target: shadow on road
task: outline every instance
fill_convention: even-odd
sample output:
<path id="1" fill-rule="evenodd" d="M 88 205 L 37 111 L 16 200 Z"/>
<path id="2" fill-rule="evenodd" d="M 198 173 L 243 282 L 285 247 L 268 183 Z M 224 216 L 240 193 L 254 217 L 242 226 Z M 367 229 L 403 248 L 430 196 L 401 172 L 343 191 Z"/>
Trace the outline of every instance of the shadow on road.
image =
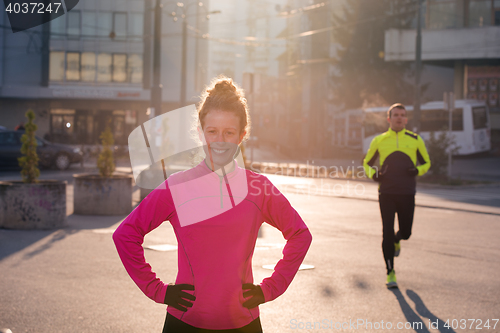
<path id="1" fill-rule="evenodd" d="M 434 315 L 430 311 L 425 305 L 422 300 L 418 294 L 411 290 L 407 290 L 406 293 L 409 298 L 415 303 L 416 310 L 420 316 L 427 318 L 434 323 L 437 321 L 438 324 L 436 328 L 441 332 L 445 332 L 450 333 L 455 331 L 450 328 L 444 327 L 445 322 Z"/>
<path id="2" fill-rule="evenodd" d="M 55 231 L 47 230 L 18 230 L 0 229 L 0 261 L 5 258 L 30 246 L 51 235 Z"/>
<path id="3" fill-rule="evenodd" d="M 322 289 L 322 295 L 325 297 L 334 297 L 335 295 L 335 293 L 331 287 L 327 286 L 323 286 Z"/>
<path id="4" fill-rule="evenodd" d="M 30 247 L 33 247 L 23 254 L 23 259 L 29 259 L 51 248 L 56 243 L 82 230 L 97 229 L 112 232 L 112 226 L 123 220 L 127 216 L 85 216 L 71 214 L 68 218 L 68 224 L 65 228 L 53 230 L 22 230 L 0 229 L 0 261 L 5 258 Z"/>
<path id="5" fill-rule="evenodd" d="M 405 317 L 407 322 L 412 324 L 413 329 L 417 332 L 429 332 L 425 322 L 415 313 L 408 303 L 399 289 L 389 289 L 396 297 L 400 305 L 402 311 Z"/>
<path id="6" fill-rule="evenodd" d="M 425 305 L 422 300 L 418 294 L 411 290 L 406 291 L 407 296 L 414 302 L 417 313 L 412 309 L 399 289 L 390 289 L 396 297 L 400 305 L 402 311 L 406 318 L 407 322 L 411 323 L 414 331 L 419 332 L 429 332 L 430 323 L 432 323 L 432 330 L 439 330 L 439 332 L 453 333 L 456 332 L 452 329 L 444 326 L 445 322 L 434 315 L 430 311 Z M 428 323 L 424 322 L 420 316 L 430 319 L 426 322 Z M 433 325 L 436 323 L 437 321 L 437 325 Z"/>
<path id="7" fill-rule="evenodd" d="M 51 234 L 45 241 L 38 246 L 31 250 L 27 252 L 23 255 L 23 259 L 29 259 L 49 249 L 56 243 L 64 239 L 69 235 L 73 234 L 77 231 L 73 230 L 59 229 Z"/>
<path id="8" fill-rule="evenodd" d="M 124 220 L 128 215 L 118 216 L 105 216 L 97 215 L 93 216 L 87 215 L 77 215 L 73 214 L 68 216 L 68 227 L 65 229 L 74 230 L 78 230 L 101 229 L 107 229 L 116 224 Z"/>

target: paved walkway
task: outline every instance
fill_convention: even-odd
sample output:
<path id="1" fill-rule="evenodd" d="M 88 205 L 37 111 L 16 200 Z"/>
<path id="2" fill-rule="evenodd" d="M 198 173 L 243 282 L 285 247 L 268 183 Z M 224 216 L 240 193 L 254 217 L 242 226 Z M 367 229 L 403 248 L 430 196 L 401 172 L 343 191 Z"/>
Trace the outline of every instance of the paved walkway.
<path id="1" fill-rule="evenodd" d="M 452 174 L 453 178 L 459 178 L 463 179 L 481 181 L 500 182 L 500 156 L 467 156 L 465 157 L 458 157 L 453 159 L 452 170 Z M 338 158 L 322 159 L 304 159 L 300 160 L 291 158 L 270 146 L 262 146 L 254 149 L 254 160 L 259 162 L 282 163 L 287 163 L 320 166 L 328 168 L 336 167 L 338 168 L 343 167 L 345 171 L 346 167 L 355 168 L 362 166 L 362 156 L 352 156 L 351 158 L 340 156 Z M 246 155 L 248 159 L 251 155 L 251 150 L 247 148 Z"/>

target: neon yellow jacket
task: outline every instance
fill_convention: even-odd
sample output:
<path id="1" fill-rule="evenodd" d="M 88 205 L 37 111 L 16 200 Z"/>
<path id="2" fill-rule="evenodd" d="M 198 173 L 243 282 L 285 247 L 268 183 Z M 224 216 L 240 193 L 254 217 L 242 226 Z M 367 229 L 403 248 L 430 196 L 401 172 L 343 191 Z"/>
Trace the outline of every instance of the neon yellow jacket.
<path id="1" fill-rule="evenodd" d="M 431 163 L 425 144 L 421 137 L 417 134 L 405 129 L 396 133 L 390 127 L 388 131 L 377 136 L 371 142 L 370 147 L 363 161 L 363 165 L 367 176 L 372 179 L 375 173 L 379 172 L 380 185 L 379 190 L 380 193 L 396 194 L 415 194 L 416 188 L 415 176 L 411 175 L 410 169 L 417 168 L 419 176 L 424 174 L 429 170 Z M 373 167 L 378 157 L 380 160 L 380 169 Z"/>

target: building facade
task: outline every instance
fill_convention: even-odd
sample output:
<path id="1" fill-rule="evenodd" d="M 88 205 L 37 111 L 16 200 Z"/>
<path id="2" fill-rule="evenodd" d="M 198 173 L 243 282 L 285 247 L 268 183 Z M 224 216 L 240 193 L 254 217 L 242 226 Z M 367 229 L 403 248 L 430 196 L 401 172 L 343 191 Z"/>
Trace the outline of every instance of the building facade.
<path id="1" fill-rule="evenodd" d="M 274 77 L 278 76 L 278 62 L 277 57 L 284 51 L 285 41 L 275 39 L 285 26 L 285 20 L 279 16 L 279 9 L 287 0 L 280 0 L 272 2 L 266 1 L 242 0 L 220 0 L 213 3 L 213 9 L 221 12 L 209 19 L 209 76 L 213 77 L 223 74 L 233 78 L 241 84 L 243 77 L 243 73 L 255 73 Z"/>
<path id="2" fill-rule="evenodd" d="M 500 146 L 500 11 L 500 0 L 426 0 L 425 5 L 425 21 L 422 33 L 422 63 L 444 68 L 453 69 L 453 84 L 452 88 L 456 99 L 474 99 L 483 100 L 489 105 L 493 145 Z M 415 61 L 415 46 L 416 30 L 387 30 L 385 36 L 385 61 Z M 443 90 L 438 93 L 441 95 L 447 90 Z"/>
<path id="3" fill-rule="evenodd" d="M 280 143 L 289 154 L 296 157 L 311 159 L 329 156 L 331 152 L 332 134 L 329 125 L 335 112 L 338 108 L 332 102 L 332 92 L 329 82 L 335 70 L 332 59 L 335 54 L 335 43 L 328 29 L 332 27 L 332 14 L 342 12 L 343 0 L 329 1 L 289 0 L 281 9 L 280 14 L 286 21 L 286 26 L 279 36 L 286 41 L 286 49 L 279 57 L 280 65 L 279 76 L 282 93 L 285 97 L 284 106 L 286 113 L 281 117 L 282 121 L 277 126 L 288 129 L 286 135 L 281 137 Z"/>
<path id="4" fill-rule="evenodd" d="M 112 126 L 116 144 L 126 145 L 129 132 L 148 119 L 147 110 L 150 104 L 152 77 L 152 64 L 154 1 L 122 0 L 89 0 L 79 2 L 75 8 L 50 22 L 20 33 L 15 33 L 4 27 L 0 36 L 0 125 L 11 129 L 25 120 L 24 115 L 27 109 L 33 109 L 37 115 L 38 135 L 55 142 L 78 144 L 98 144 L 100 134 L 108 123 Z M 182 47 L 182 20 L 187 20 L 189 31 L 207 32 L 208 27 L 206 20 L 207 2 L 185 1 L 181 2 L 167 2 L 163 3 L 162 28 L 161 67 L 160 80 L 162 84 L 162 112 L 180 107 L 180 94 Z M 196 102 L 199 87 L 206 79 L 207 55 L 206 43 L 197 39 L 194 33 L 188 33 L 186 41 L 186 87 L 187 105 Z M 9 20 L 5 14 L 0 17 L 0 24 L 7 28 Z"/>

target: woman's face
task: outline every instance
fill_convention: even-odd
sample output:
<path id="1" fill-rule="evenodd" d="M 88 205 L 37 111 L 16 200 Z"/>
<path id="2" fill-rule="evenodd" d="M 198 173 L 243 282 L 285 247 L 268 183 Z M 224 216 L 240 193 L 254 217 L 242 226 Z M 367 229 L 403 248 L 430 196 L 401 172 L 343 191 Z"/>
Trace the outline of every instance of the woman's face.
<path id="1" fill-rule="evenodd" d="M 204 121 L 204 126 L 200 134 L 200 138 L 204 143 L 204 148 L 207 158 L 207 162 L 215 170 L 232 162 L 237 149 L 245 134 L 245 132 L 240 130 L 240 119 L 234 113 L 225 111 L 215 110 L 211 110 L 206 115 Z"/>

